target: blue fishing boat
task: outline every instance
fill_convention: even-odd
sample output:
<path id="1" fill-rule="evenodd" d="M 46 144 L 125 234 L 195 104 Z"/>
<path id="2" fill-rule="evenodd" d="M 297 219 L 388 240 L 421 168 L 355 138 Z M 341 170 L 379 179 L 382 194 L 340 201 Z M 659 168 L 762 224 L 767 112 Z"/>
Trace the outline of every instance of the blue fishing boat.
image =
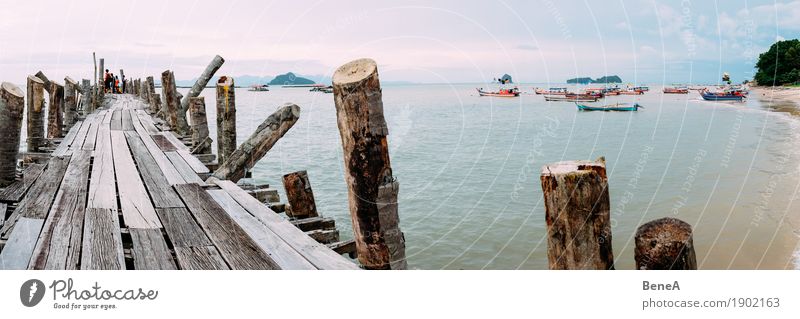
<path id="1" fill-rule="evenodd" d="M 645 108 L 637 103 L 619 103 L 611 104 L 600 106 L 593 106 L 581 104 L 576 103 L 576 105 L 580 111 L 636 111 L 640 108 Z"/>
<path id="2" fill-rule="evenodd" d="M 745 97 L 742 93 L 738 92 L 725 92 L 719 93 L 709 92 L 706 90 L 699 92 L 704 100 L 713 101 L 742 101 Z"/>

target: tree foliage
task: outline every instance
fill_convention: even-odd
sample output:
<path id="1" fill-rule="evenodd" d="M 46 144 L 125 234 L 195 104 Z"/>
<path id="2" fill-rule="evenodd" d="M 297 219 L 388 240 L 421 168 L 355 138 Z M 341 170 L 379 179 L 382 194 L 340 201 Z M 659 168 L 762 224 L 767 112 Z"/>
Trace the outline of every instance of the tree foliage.
<path id="1" fill-rule="evenodd" d="M 796 83 L 800 81 L 800 39 L 779 41 L 773 44 L 767 52 L 760 54 L 756 65 L 757 71 L 753 79 L 760 85 L 779 85 Z"/>

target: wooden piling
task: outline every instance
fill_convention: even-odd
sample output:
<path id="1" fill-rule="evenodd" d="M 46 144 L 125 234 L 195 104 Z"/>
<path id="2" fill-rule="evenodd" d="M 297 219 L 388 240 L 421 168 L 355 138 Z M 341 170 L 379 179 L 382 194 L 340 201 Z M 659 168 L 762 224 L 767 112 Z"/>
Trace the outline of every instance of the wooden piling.
<path id="1" fill-rule="evenodd" d="M 156 102 L 154 101 L 157 97 L 155 92 L 154 77 L 149 75 L 146 79 L 146 83 L 148 94 L 148 102 L 150 106 L 150 113 L 154 113 L 158 112 L 159 108 L 157 107 L 156 106 Z"/>
<path id="2" fill-rule="evenodd" d="M 21 128 L 24 106 L 24 93 L 15 85 L 8 82 L 3 82 L 0 86 L 0 130 L 3 132 L 0 135 L 0 187 L 4 187 L 9 185 L 14 182 L 16 177 L 17 157 L 19 150 Z"/>
<path id="3" fill-rule="evenodd" d="M 44 100 L 44 82 L 36 76 L 28 76 L 27 81 L 27 151 L 37 153 L 41 151 L 40 148 L 45 145 L 44 110 L 45 105 Z"/>
<path id="4" fill-rule="evenodd" d="M 82 107 L 80 108 L 81 114 L 85 116 L 93 111 L 91 108 L 91 101 L 93 92 L 91 90 L 91 84 L 90 80 L 86 79 L 82 79 L 82 83 L 81 88 L 82 86 L 81 103 Z"/>
<path id="5" fill-rule="evenodd" d="M 63 117 L 62 113 L 64 100 L 64 86 L 51 80 L 51 88 L 50 101 L 48 109 L 48 122 L 47 137 L 51 139 L 60 138 L 62 134 Z"/>
<path id="6" fill-rule="evenodd" d="M 291 209 L 286 211 L 288 216 L 300 219 L 314 217 L 318 217 L 319 215 L 316 208 L 313 192 L 306 170 L 300 171 L 283 175 L 283 182 L 286 193 L 287 199 Z"/>
<path id="7" fill-rule="evenodd" d="M 191 115 L 192 124 L 191 128 L 192 134 L 192 153 L 197 154 L 211 154 L 211 141 L 209 134 L 204 97 L 192 97 L 189 104 Z"/>
<path id="8" fill-rule="evenodd" d="M 167 124 L 174 130 L 177 130 L 178 125 L 177 120 L 178 106 L 179 102 L 175 85 L 174 75 L 171 70 L 162 71 L 162 94 L 167 111 L 165 115 Z"/>
<path id="9" fill-rule="evenodd" d="M 697 270 L 696 256 L 693 245 L 693 238 L 691 225 L 678 219 L 672 218 L 662 218 L 647 223 L 639 227 L 635 235 L 635 255 L 636 269 L 643 270 Z"/>
<path id="10" fill-rule="evenodd" d="M 370 59 L 360 59 L 348 63 L 338 68 L 333 76 L 333 86 L 338 125 L 342 141 L 343 153 L 350 211 L 359 260 L 365 269 L 406 269 L 404 236 L 399 227 L 399 218 L 397 210 L 397 198 L 399 184 L 392 175 L 387 138 L 388 130 L 383 114 L 382 96 L 376 62 Z"/>
<path id="11" fill-rule="evenodd" d="M 296 122 L 299 118 L 300 110 L 299 106 L 288 103 L 276 111 L 261 123 L 249 138 L 227 158 L 213 174 L 210 178 L 215 179 L 223 180 L 227 179 L 236 182 L 245 176 L 245 172 L 253 167 Z"/>
<path id="12" fill-rule="evenodd" d="M 208 65 L 204 71 L 196 81 L 192 87 L 186 95 L 181 101 L 181 108 L 185 113 L 189 106 L 189 99 L 195 97 L 199 96 L 199 95 L 208 83 L 218 69 L 222 66 L 225 61 L 220 55 L 216 55 Z"/>
<path id="13" fill-rule="evenodd" d="M 236 110 L 234 77 L 223 76 L 219 78 L 216 87 L 216 103 L 217 125 L 217 153 L 218 163 L 223 163 L 234 151 L 237 147 L 236 140 Z"/>
<path id="14" fill-rule="evenodd" d="M 78 119 L 77 106 L 77 99 L 78 83 L 68 76 L 65 77 L 64 98 L 64 107 L 63 111 L 64 123 L 67 128 L 71 128 L 75 123 Z"/>
<path id="15" fill-rule="evenodd" d="M 548 243 L 548 260 L 550 269 L 594 269 L 599 270 L 614 269 L 610 220 L 610 209 L 608 187 L 605 165 L 605 159 L 601 157 L 596 161 L 577 161 L 559 162 L 546 165 L 542 168 L 541 181 L 546 211 L 546 219 Z"/>
<path id="16" fill-rule="evenodd" d="M 119 79 L 122 93 L 127 93 L 126 88 L 124 70 L 122 69 L 120 69 L 120 74 Z"/>
<path id="17" fill-rule="evenodd" d="M 105 86 L 105 75 L 104 62 L 104 58 L 100 58 L 99 60 L 98 81 L 97 87 L 98 87 L 97 95 L 96 104 L 94 108 L 96 109 L 102 101 L 104 96 Z"/>

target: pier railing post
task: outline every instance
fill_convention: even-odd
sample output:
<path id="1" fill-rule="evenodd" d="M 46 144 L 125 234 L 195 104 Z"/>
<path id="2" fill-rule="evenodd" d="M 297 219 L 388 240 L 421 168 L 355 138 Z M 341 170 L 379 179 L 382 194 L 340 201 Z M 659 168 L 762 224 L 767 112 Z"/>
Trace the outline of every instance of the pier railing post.
<path id="1" fill-rule="evenodd" d="M 236 111 L 234 78 L 227 76 L 223 76 L 219 78 L 216 86 L 217 144 L 217 153 L 218 163 L 223 163 L 234 151 L 237 147 L 236 142 Z"/>
<path id="2" fill-rule="evenodd" d="M 191 128 L 192 134 L 192 154 L 211 154 L 211 141 L 209 134 L 204 97 L 193 97 L 189 99 L 189 104 L 191 115 L 192 124 Z"/>
<path id="3" fill-rule="evenodd" d="M 687 223 L 675 218 L 662 218 L 647 223 L 639 227 L 635 235 L 635 255 L 636 269 L 643 270 L 697 270 L 696 256 L 693 245 L 692 227 Z"/>
<path id="4" fill-rule="evenodd" d="M 177 95 L 177 91 L 175 86 L 174 75 L 171 70 L 162 71 L 162 93 L 167 111 L 165 115 L 167 124 L 169 125 L 171 129 L 176 130 L 178 126 L 177 121 L 178 105 L 179 101 Z"/>
<path id="5" fill-rule="evenodd" d="M 28 152 L 41 152 L 40 148 L 45 144 L 44 111 L 45 104 L 44 101 L 44 82 L 36 76 L 28 76 L 27 81 L 27 148 Z"/>
<path id="6" fill-rule="evenodd" d="M 189 99 L 195 97 L 199 96 L 199 95 L 208 83 L 218 69 L 222 66 L 225 61 L 220 55 L 216 55 L 208 65 L 204 71 L 196 81 L 192 87 L 186 95 L 181 101 L 181 108 L 185 114 L 189 107 Z"/>
<path id="7" fill-rule="evenodd" d="M 64 100 L 64 108 L 63 112 L 64 116 L 64 123 L 67 128 L 71 128 L 77 120 L 77 99 L 78 83 L 68 76 L 65 77 Z"/>
<path id="8" fill-rule="evenodd" d="M 300 107 L 291 103 L 287 103 L 272 114 L 260 124 L 247 140 L 240 145 L 219 167 L 209 178 L 223 180 L 229 180 L 236 182 L 245 176 L 246 170 L 251 169 L 298 120 L 300 113 Z"/>
<path id="9" fill-rule="evenodd" d="M 86 79 L 82 79 L 82 85 L 81 106 L 82 104 L 81 111 L 81 115 L 88 115 L 91 111 L 91 102 L 93 93 L 92 91 L 91 84 L 90 80 Z"/>
<path id="10" fill-rule="evenodd" d="M 154 101 L 157 97 L 155 92 L 154 77 L 152 76 L 148 76 L 146 80 L 147 85 L 148 97 L 148 102 L 150 105 L 150 113 L 154 113 L 158 112 L 159 108 L 156 107 L 156 102 Z"/>
<path id="11" fill-rule="evenodd" d="M 24 93 L 15 85 L 4 81 L 0 86 L 0 131 L 3 131 L 0 135 L 0 187 L 4 187 L 14 182 L 16 178 L 17 155 L 19 151 L 21 128 L 24 106 Z"/>
<path id="12" fill-rule="evenodd" d="M 407 269 L 405 257 L 405 240 L 399 226 L 397 199 L 399 184 L 392 174 L 387 140 L 388 130 L 383 113 L 382 95 L 376 62 L 370 59 L 360 59 L 348 63 L 338 68 L 333 76 L 334 99 L 342 144 L 350 212 L 358 254 L 358 259 L 365 269 Z"/>
<path id="13" fill-rule="evenodd" d="M 546 216 L 549 269 L 592 269 L 599 270 L 614 269 L 610 220 L 610 208 L 608 186 L 604 158 L 594 161 L 579 161 L 559 162 L 546 165 L 542 168 L 541 181 L 546 211 Z"/>
<path id="14" fill-rule="evenodd" d="M 62 130 L 63 120 L 62 113 L 64 98 L 64 86 L 51 80 L 50 101 L 48 111 L 48 124 L 47 137 L 51 139 L 56 138 L 60 138 L 62 134 Z"/>
<path id="15" fill-rule="evenodd" d="M 287 208 L 286 212 L 289 217 L 302 218 L 318 217 L 319 215 L 317 211 L 313 191 L 308 176 L 307 171 L 304 170 L 283 175 L 283 182 L 289 206 Z"/>
<path id="16" fill-rule="evenodd" d="M 105 75 L 104 62 L 104 58 L 100 58 L 99 60 L 98 81 L 97 85 L 98 87 L 96 104 L 93 109 L 95 109 L 99 106 L 102 101 L 104 97 L 105 83 L 104 79 Z"/>

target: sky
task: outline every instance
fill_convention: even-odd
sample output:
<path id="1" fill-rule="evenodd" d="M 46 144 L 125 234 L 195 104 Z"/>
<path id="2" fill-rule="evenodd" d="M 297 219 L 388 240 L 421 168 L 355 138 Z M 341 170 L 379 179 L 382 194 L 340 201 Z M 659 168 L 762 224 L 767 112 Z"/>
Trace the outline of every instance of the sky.
<path id="1" fill-rule="evenodd" d="M 0 80 L 23 84 L 26 76 L 41 70 L 52 79 L 92 77 L 94 51 L 112 71 L 123 69 L 128 77 L 158 76 L 169 68 L 180 81 L 196 78 L 217 53 L 227 60 L 217 75 L 276 75 L 291 71 L 299 74 L 331 76 L 339 65 L 366 56 L 378 62 L 381 80 L 432 83 L 487 82 L 508 72 L 516 82 L 561 83 L 572 77 L 618 75 L 627 83 L 717 83 L 722 72 L 728 72 L 735 82 L 752 78 L 756 57 L 778 39 L 800 38 L 800 1 L 613 1 L 561 1 L 541 0 L 519 1 L 221 1 L 20 1 L 0 0 Z"/>

